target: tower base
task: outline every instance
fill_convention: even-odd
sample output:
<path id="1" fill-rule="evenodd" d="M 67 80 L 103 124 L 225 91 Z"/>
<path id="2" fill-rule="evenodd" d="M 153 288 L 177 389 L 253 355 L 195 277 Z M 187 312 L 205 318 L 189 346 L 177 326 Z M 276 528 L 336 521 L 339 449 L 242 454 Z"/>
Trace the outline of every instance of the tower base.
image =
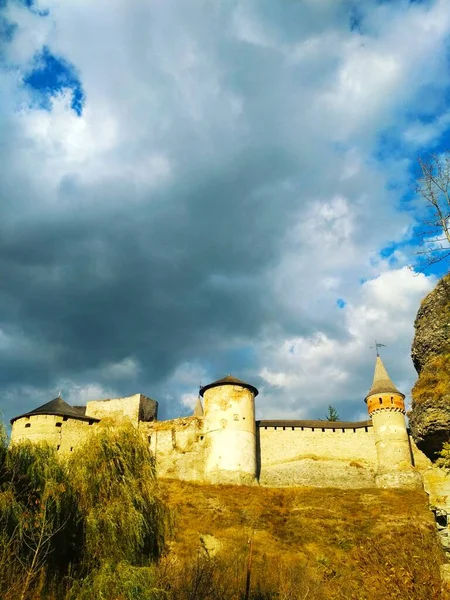
<path id="1" fill-rule="evenodd" d="M 414 470 L 410 470 L 406 471 L 397 471 L 378 473 L 375 477 L 376 488 L 389 489 L 394 488 L 417 490 L 423 489 L 423 481 L 420 473 Z"/>
<path id="2" fill-rule="evenodd" d="M 239 485 L 250 486 L 259 484 L 255 474 L 247 473 L 241 471 L 223 470 L 211 471 L 205 473 L 204 478 L 205 482 L 212 484 L 224 484 Z"/>

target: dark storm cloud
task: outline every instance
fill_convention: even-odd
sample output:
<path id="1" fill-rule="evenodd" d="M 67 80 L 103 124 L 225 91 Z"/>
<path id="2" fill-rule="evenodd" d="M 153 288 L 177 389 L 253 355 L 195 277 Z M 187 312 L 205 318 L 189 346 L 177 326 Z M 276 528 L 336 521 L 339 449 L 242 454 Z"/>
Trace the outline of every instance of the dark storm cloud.
<path id="1" fill-rule="evenodd" d="M 6 73 L 0 156 L 0 383 L 7 417 L 48 399 L 33 395 L 56 393 L 60 381 L 126 394 L 136 391 L 159 394 L 166 403 L 166 413 L 176 414 L 181 391 L 194 391 L 200 377 L 217 377 L 230 370 L 264 385 L 263 371 L 271 357 L 282 375 L 285 357 L 272 350 L 288 338 L 309 337 L 314 350 L 316 333 L 342 344 L 355 335 L 335 302 L 342 297 L 351 304 L 362 276 L 375 277 L 380 273 L 368 266 L 370 256 L 387 241 L 401 236 L 408 219 L 395 211 L 393 192 L 386 191 L 386 179 L 370 159 L 380 128 L 399 117 L 390 80 L 385 83 L 384 52 L 369 35 L 365 43 L 376 45 L 359 67 L 360 31 L 352 31 L 346 3 L 265 3 L 183 4 L 66 3 L 63 7 L 48 1 L 49 18 L 14 13 L 19 28 L 10 41 L 10 70 Z M 76 85 L 86 93 L 81 116 L 73 113 L 74 89 L 26 89 L 23 78 L 30 70 L 43 49 L 76 72 Z M 267 393 L 279 394 L 279 404 L 298 408 L 299 390 L 273 386 L 266 381 Z M 380 77 L 373 83 L 364 78 L 370 67 Z M 368 15 L 358 15 L 359 30 Z M 347 398 L 357 397 L 353 387 Z"/>
<path id="2" fill-rule="evenodd" d="M 143 204 L 124 203 L 93 217 L 81 211 L 65 213 L 52 222 L 39 220 L 2 237 L 0 244 L 2 283 L 1 305 L 5 323 L 10 330 L 21 329 L 38 344 L 40 339 L 59 350 L 39 374 L 7 369 L 3 376 L 4 383 L 48 381 L 52 374 L 69 374 L 133 355 L 146 365 L 147 376 L 154 380 L 164 378 L 180 361 L 207 351 L 215 337 L 255 337 L 274 310 L 273 301 L 265 290 L 264 273 L 268 265 L 277 260 L 280 240 L 288 217 L 288 207 L 278 211 L 279 197 L 275 198 L 264 188 L 292 172 L 292 160 L 278 150 L 250 157 L 238 157 L 227 173 L 204 173 L 192 187 L 174 186 Z M 88 190 L 76 186 L 65 193 L 86 197 Z"/>

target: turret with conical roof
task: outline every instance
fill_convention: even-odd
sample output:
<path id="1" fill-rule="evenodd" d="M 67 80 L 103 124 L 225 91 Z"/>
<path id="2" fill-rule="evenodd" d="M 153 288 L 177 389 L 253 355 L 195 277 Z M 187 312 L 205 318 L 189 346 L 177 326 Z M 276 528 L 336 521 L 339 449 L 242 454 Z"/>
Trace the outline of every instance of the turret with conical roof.
<path id="1" fill-rule="evenodd" d="M 26 440 L 37 443 L 44 442 L 62 453 L 70 452 L 84 441 L 90 433 L 92 425 L 99 421 L 97 417 L 86 415 L 84 409 L 72 407 L 59 395 L 57 397 L 28 412 L 15 417 L 11 421 L 12 428 L 11 435 L 11 444 L 19 443 Z"/>
<path id="2" fill-rule="evenodd" d="M 205 478 L 212 483 L 240 483 L 249 484 L 256 481 L 256 439 L 255 406 L 254 398 L 258 394 L 258 390 L 253 386 L 230 375 L 202 387 L 200 393 L 204 402 L 204 425 L 206 454 L 205 471 Z"/>
<path id="3" fill-rule="evenodd" d="M 421 487 L 421 480 L 420 476 L 413 467 L 411 450 L 405 420 L 405 395 L 399 391 L 391 379 L 379 355 L 377 353 L 373 382 L 371 387 L 365 399 L 372 420 L 377 454 L 378 466 L 376 477 L 376 483 L 378 487 L 387 488 L 416 488 Z"/>
<path id="4" fill-rule="evenodd" d="M 374 375 L 372 386 L 365 399 L 368 406 L 368 410 L 370 415 L 377 411 L 386 409 L 400 411 L 404 414 L 405 410 L 404 401 L 405 395 L 399 391 L 391 379 L 379 355 L 377 355 L 376 359 Z"/>
<path id="5" fill-rule="evenodd" d="M 98 421 L 99 419 L 87 416 L 78 408 L 74 408 L 64 401 L 62 397 L 58 395 L 58 397 L 24 414 L 15 417 L 10 421 L 12 425 L 16 421 L 23 418 L 28 418 L 35 415 L 51 415 L 89 421 Z"/>

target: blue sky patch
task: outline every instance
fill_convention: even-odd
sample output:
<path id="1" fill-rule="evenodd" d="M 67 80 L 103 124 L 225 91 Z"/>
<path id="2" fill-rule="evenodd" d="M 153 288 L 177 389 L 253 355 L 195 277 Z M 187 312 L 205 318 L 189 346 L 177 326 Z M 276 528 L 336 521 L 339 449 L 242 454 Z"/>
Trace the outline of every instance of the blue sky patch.
<path id="1" fill-rule="evenodd" d="M 23 5 L 27 7 L 30 11 L 39 16 L 43 17 L 48 16 L 49 12 L 48 8 L 42 10 L 37 8 L 34 0 L 20 0 Z"/>
<path id="2" fill-rule="evenodd" d="M 336 302 L 336 306 L 337 305 L 339 309 L 343 309 L 346 305 L 347 304 L 346 301 L 341 298 L 338 298 Z"/>
<path id="3" fill-rule="evenodd" d="M 24 84 L 39 93 L 41 100 L 41 106 L 50 110 L 50 100 L 52 96 L 64 89 L 70 88 L 72 91 L 72 98 L 71 107 L 79 117 L 82 113 L 83 107 L 85 99 L 85 95 L 80 81 L 73 65 L 64 60 L 53 55 L 45 45 L 42 50 L 35 58 L 36 67 L 24 78 Z"/>

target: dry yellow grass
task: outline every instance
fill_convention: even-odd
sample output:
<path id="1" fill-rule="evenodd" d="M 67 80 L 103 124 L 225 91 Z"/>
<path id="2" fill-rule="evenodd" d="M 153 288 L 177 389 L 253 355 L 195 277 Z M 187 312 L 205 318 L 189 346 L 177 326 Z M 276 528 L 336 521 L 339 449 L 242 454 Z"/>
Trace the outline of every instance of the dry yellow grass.
<path id="1" fill-rule="evenodd" d="M 412 390 L 412 396 L 415 403 L 422 403 L 430 400 L 436 402 L 442 401 L 446 397 L 450 397 L 450 353 L 444 353 L 439 355 L 431 357 L 423 369 Z"/>
<path id="2" fill-rule="evenodd" d="M 257 487 L 217 486 L 196 485 L 177 481 L 160 482 L 160 495 L 174 513 L 174 529 L 168 559 L 179 563 L 184 570 L 200 552 L 218 557 L 217 569 L 231 566 L 224 576 L 236 578 L 237 588 L 245 575 L 249 539 L 253 537 L 253 562 L 252 587 L 261 590 L 260 598 L 325 599 L 385 600 L 389 598 L 430 600 L 440 598 L 439 565 L 444 561 L 432 515 L 428 509 L 426 495 L 420 492 L 389 490 L 347 490 L 302 488 L 276 489 Z M 276 590 L 277 596 L 262 593 L 271 586 Z"/>

